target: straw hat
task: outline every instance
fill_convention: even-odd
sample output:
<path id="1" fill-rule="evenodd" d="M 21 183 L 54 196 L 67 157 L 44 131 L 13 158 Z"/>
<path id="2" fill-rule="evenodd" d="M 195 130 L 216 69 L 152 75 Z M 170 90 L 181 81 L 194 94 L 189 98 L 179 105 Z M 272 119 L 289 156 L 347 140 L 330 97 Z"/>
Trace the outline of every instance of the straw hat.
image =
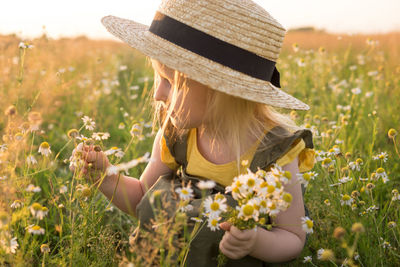
<path id="1" fill-rule="evenodd" d="M 279 73 L 275 67 L 282 45 L 286 30 L 266 10 L 249 0 L 163 0 L 158 9 L 150 27 L 130 20 L 111 16 L 102 17 L 102 22 L 109 32 L 128 44 L 150 57 L 157 60 L 171 68 L 186 74 L 190 78 L 224 93 L 257 102 L 288 109 L 308 110 L 309 106 L 301 101 L 279 89 Z"/>

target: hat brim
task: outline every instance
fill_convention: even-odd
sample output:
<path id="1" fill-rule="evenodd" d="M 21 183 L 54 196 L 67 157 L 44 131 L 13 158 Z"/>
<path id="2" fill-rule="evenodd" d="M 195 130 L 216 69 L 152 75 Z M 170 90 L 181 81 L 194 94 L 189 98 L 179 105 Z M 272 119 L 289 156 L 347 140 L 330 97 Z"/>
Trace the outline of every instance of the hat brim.
<path id="1" fill-rule="evenodd" d="M 101 22 L 109 32 L 124 42 L 148 56 L 159 61 L 169 67 L 184 73 L 190 78 L 210 87 L 215 90 L 231 95 L 253 101 L 270 105 L 275 107 L 300 110 L 310 110 L 309 106 L 296 98 L 286 93 L 269 82 L 249 76 L 201 56 L 188 50 L 174 44 L 150 32 L 149 27 L 134 21 L 113 16 L 107 16 L 102 18 Z"/>

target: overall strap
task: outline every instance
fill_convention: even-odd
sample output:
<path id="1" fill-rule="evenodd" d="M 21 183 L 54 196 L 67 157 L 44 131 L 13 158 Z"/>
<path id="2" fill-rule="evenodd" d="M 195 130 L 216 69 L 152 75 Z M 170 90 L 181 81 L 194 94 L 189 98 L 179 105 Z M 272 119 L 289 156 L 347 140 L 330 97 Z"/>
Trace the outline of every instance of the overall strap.
<path id="1" fill-rule="evenodd" d="M 307 129 L 302 129 L 292 133 L 280 126 L 276 126 L 265 135 L 263 142 L 260 143 L 260 146 L 257 150 L 250 165 L 250 170 L 255 173 L 259 168 L 264 169 L 276 162 L 276 160 L 289 151 L 292 145 L 297 139 L 301 138 L 304 140 L 306 148 L 313 148 L 312 136 L 312 132 Z M 264 146 L 268 149 L 261 149 L 261 146 Z"/>

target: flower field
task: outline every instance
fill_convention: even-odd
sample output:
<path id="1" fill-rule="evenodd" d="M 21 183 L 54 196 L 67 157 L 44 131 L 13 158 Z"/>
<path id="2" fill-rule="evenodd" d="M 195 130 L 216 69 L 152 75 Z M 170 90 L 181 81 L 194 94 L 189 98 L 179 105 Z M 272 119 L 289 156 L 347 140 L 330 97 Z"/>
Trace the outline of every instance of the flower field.
<path id="1" fill-rule="evenodd" d="M 124 172 L 132 177 L 139 178 L 146 165 L 156 131 L 153 125 L 151 88 L 153 83 L 153 72 L 149 63 L 143 55 L 124 44 L 115 41 L 91 40 L 84 37 L 54 40 L 45 36 L 30 40 L 22 40 L 15 35 L 0 36 L 0 266 L 149 266 L 153 264 L 164 266 L 175 265 L 169 253 L 183 254 L 188 241 L 169 242 L 180 227 L 185 227 L 184 212 L 173 221 L 162 225 L 139 246 L 133 243 L 130 237 L 137 225 L 137 220 L 112 205 L 109 200 L 80 174 L 69 170 L 70 164 L 80 164 L 70 158 L 73 149 L 81 142 L 92 142 L 99 146 L 108 156 L 115 169 L 109 171 Z M 281 85 L 284 90 L 310 105 L 310 111 L 281 111 L 288 114 L 301 126 L 313 132 L 316 160 L 313 170 L 298 177 L 306 188 L 305 202 L 310 212 L 309 218 L 304 218 L 303 228 L 310 234 L 307 244 L 299 258 L 284 266 L 400 266 L 400 150 L 399 137 L 400 125 L 400 33 L 377 35 L 335 35 L 322 32 L 288 32 L 277 67 L 281 74 Z M 206 208 L 210 212 L 216 207 L 226 207 L 221 199 L 207 199 Z M 253 208 L 239 210 L 244 218 L 258 218 Z M 194 218 L 199 224 L 202 218 Z M 212 228 L 217 224 L 209 222 Z"/>

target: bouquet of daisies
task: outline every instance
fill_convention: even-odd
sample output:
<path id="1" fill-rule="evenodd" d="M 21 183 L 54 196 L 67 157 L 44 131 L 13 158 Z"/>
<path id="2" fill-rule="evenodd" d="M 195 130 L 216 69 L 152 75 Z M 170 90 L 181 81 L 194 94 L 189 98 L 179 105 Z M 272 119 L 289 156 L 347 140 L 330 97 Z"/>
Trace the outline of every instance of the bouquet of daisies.
<path id="1" fill-rule="evenodd" d="M 255 174 L 248 169 L 248 173 L 240 175 L 234 178 L 231 185 L 226 187 L 226 193 L 230 192 L 232 196 L 237 202 L 237 205 L 234 209 L 226 204 L 226 197 L 221 194 L 217 194 L 213 197 L 209 196 L 204 202 L 205 214 L 208 219 L 208 227 L 214 231 L 219 229 L 219 222 L 223 217 L 234 226 L 242 230 L 247 229 L 252 229 L 259 225 L 265 226 L 269 216 L 274 216 L 280 212 L 285 210 L 289 207 L 292 200 L 292 195 L 284 191 L 284 186 L 291 178 L 291 173 L 288 171 L 283 171 L 280 166 L 275 164 L 268 172 L 260 169 Z M 271 228 L 271 225 L 266 226 Z"/>
<path id="2" fill-rule="evenodd" d="M 237 207 L 232 207 L 226 204 L 227 200 L 225 196 L 221 194 L 214 195 L 214 197 L 210 196 L 204 200 L 205 215 L 208 219 L 208 227 L 213 231 L 219 229 L 219 222 L 223 217 L 231 224 L 241 230 L 250 229 L 255 229 L 259 225 L 271 230 L 272 224 L 266 225 L 269 217 L 273 217 L 280 212 L 285 210 L 290 206 L 292 199 L 292 195 L 284 190 L 284 186 L 291 178 L 291 173 L 288 171 L 283 171 L 280 166 L 275 164 L 268 172 L 260 169 L 255 174 L 248 169 L 248 173 L 240 175 L 234 178 L 232 184 L 225 188 L 225 193 L 231 193 L 233 199 L 237 201 Z M 224 266 L 227 261 L 227 257 L 220 252 L 218 258 L 218 266 Z"/>

